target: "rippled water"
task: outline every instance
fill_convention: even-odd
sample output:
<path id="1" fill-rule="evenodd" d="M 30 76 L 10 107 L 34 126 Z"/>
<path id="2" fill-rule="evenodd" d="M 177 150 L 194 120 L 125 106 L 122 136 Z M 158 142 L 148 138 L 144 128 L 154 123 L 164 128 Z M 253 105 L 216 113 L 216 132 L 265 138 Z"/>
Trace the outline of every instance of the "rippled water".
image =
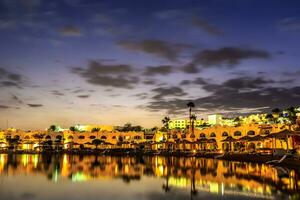
<path id="1" fill-rule="evenodd" d="M 103 199 L 108 200 L 113 199 L 120 200 L 173 199 L 237 199 L 300 199 L 300 189 L 299 172 L 283 168 L 275 168 L 265 165 L 223 161 L 210 159 L 194 158 L 159 157 L 121 157 L 99 156 L 57 155 L 52 156 L 38 155 L 12 155 L 0 154 L 0 199 L 12 200 L 17 199 L 41 199 L 56 200 L 69 199 L 76 200 Z"/>

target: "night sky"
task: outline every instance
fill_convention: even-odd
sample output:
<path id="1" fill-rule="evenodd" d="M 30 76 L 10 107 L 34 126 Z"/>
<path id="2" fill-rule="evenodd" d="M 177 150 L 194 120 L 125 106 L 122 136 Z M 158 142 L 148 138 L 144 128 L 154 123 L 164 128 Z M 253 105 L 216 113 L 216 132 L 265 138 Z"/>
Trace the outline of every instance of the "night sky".
<path id="1" fill-rule="evenodd" d="M 199 118 L 211 113 L 218 113 L 231 116 L 269 111 L 276 107 L 281 108 L 300 105 L 300 67 L 299 63 L 300 53 L 300 1 L 254 0 L 109 0 L 0 0 L 0 129 L 6 128 L 7 120 L 10 126 L 26 129 L 46 128 L 51 124 L 58 124 L 65 127 L 75 124 L 109 124 L 120 125 L 129 122 L 147 127 L 161 124 L 162 117 L 168 115 L 172 118 L 187 117 L 186 103 L 191 100 L 196 104 L 195 112 Z"/>

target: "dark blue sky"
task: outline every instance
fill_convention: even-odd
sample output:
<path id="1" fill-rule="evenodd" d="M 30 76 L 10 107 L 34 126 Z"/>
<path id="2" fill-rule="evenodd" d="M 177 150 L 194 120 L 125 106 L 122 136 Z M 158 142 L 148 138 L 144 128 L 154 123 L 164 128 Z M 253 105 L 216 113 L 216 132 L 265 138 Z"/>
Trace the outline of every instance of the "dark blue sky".
<path id="1" fill-rule="evenodd" d="M 268 111 L 275 107 L 298 106 L 300 101 L 299 77 L 300 73 L 299 59 L 300 55 L 300 1 L 223 0 L 197 1 L 187 0 L 133 1 L 37 0 L 0 0 L 0 128 L 5 128 L 7 119 L 11 126 L 23 128 L 43 128 L 53 123 L 68 126 L 75 123 L 122 124 L 128 121 L 148 127 L 159 124 L 162 117 L 169 114 L 172 118 L 185 116 L 185 103 L 192 99 L 196 104 L 196 113 L 200 118 L 210 113 L 220 113 L 231 116 L 235 115 Z"/>

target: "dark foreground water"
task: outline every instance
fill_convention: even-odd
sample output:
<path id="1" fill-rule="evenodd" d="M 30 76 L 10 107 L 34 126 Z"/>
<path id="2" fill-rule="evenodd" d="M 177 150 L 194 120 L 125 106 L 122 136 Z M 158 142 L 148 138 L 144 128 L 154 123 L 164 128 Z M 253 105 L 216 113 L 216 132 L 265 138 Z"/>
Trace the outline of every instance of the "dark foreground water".
<path id="1" fill-rule="evenodd" d="M 44 199 L 53 200 L 87 200 L 91 199 L 118 200 L 137 200 L 168 199 L 173 200 L 198 199 L 300 199 L 300 189 L 299 172 L 283 168 L 273 168 L 266 165 L 252 164 L 196 158 L 154 157 L 127 157 L 60 155 L 53 156 L 33 155 L 12 155 L 0 154 L 0 200 L 7 200 L 21 199 L 26 200 L 40 200 Z"/>

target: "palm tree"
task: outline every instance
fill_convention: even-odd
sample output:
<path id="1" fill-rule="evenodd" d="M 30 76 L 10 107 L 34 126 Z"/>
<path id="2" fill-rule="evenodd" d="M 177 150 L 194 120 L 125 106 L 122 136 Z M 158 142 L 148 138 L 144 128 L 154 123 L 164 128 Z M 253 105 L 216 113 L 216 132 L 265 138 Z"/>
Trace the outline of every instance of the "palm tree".
<path id="1" fill-rule="evenodd" d="M 170 118 L 167 116 L 163 118 L 162 121 L 163 124 L 165 129 L 166 129 L 167 133 L 167 147 L 169 150 L 169 145 L 168 141 L 170 137 L 169 128 L 169 126 Z"/>
<path id="2" fill-rule="evenodd" d="M 97 151 L 99 145 L 100 145 L 104 142 L 102 140 L 98 139 L 94 139 L 93 141 L 92 139 L 92 144 L 95 145 Z"/>
<path id="3" fill-rule="evenodd" d="M 191 120 L 192 112 L 192 108 L 196 106 L 195 105 L 193 102 L 189 102 L 186 104 L 189 109 L 189 120 L 190 124 L 189 122 L 190 127 L 189 128 L 191 127 L 191 122 L 192 118 Z"/>
<path id="4" fill-rule="evenodd" d="M 75 132 L 76 130 L 77 129 L 73 126 L 72 125 L 69 129 L 70 131 Z"/>
<path id="5" fill-rule="evenodd" d="M 39 144 L 38 148 L 40 148 L 42 141 L 43 137 L 44 139 L 45 134 L 43 133 L 37 133 L 33 135 L 33 138 L 37 140 L 38 140 L 38 146 Z"/>
<path id="6" fill-rule="evenodd" d="M 100 130 L 100 128 L 95 127 L 93 128 L 92 128 L 91 132 L 99 132 Z"/>
<path id="7" fill-rule="evenodd" d="M 53 132 L 57 129 L 56 125 L 51 125 L 48 130 L 50 131 L 54 131 Z"/>
<path id="8" fill-rule="evenodd" d="M 194 122 L 196 121 L 197 117 L 194 113 L 192 116 L 191 114 L 191 118 L 192 124 L 191 122 L 192 130 L 192 134 L 194 134 Z"/>

